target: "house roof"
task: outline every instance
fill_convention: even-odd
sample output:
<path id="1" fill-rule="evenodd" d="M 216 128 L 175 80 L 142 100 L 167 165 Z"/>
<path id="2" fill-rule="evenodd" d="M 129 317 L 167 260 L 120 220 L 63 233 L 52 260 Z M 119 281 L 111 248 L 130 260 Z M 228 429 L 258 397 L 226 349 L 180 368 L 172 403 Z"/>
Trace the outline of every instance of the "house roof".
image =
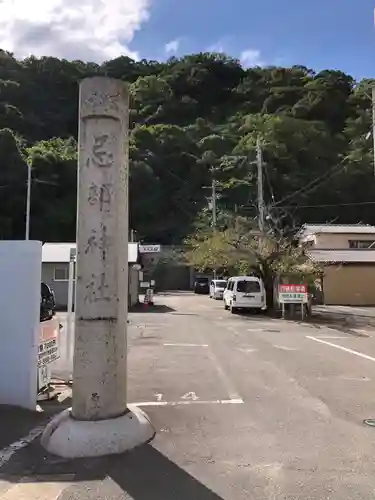
<path id="1" fill-rule="evenodd" d="M 44 243 L 42 247 L 42 263 L 68 263 L 70 259 L 70 253 L 71 249 L 76 249 L 76 243 Z M 136 263 L 138 259 L 138 243 L 128 243 L 128 263 Z"/>
<path id="2" fill-rule="evenodd" d="M 315 249 L 307 250 L 307 254 L 312 261 L 323 263 L 369 263 L 375 263 L 375 250 L 363 249 L 345 249 L 335 250 Z"/>
<path id="3" fill-rule="evenodd" d="M 361 224 L 353 225 L 326 224 L 305 224 L 298 233 L 298 237 L 302 237 L 311 234 L 321 233 L 338 234 L 375 234 L 375 226 Z"/>

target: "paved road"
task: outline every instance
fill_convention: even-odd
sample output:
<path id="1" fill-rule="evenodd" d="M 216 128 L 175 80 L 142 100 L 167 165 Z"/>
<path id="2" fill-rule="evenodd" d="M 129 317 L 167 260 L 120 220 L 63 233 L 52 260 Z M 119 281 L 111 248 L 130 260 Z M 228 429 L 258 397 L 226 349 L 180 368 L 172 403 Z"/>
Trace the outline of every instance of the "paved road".
<path id="1" fill-rule="evenodd" d="M 334 306 L 318 305 L 314 307 L 315 311 L 323 312 L 346 315 L 366 317 L 375 318 L 375 307 L 353 306 Z"/>
<path id="2" fill-rule="evenodd" d="M 134 500 L 348 500 L 373 500 L 375 488 L 375 428 L 363 426 L 363 419 L 375 416 L 375 341 L 370 330 L 363 336 L 321 326 L 297 324 L 255 316 L 239 316 L 224 312 L 222 302 L 210 301 L 206 296 L 183 295 L 158 296 L 156 312 L 132 313 L 129 331 L 129 401 L 138 403 L 147 411 L 158 431 L 154 442 L 124 456 L 70 462 L 46 455 L 37 441 L 15 454 L 0 470 L 0 499 L 5 500 L 35 499 L 44 500 L 91 500 L 104 498 Z"/>

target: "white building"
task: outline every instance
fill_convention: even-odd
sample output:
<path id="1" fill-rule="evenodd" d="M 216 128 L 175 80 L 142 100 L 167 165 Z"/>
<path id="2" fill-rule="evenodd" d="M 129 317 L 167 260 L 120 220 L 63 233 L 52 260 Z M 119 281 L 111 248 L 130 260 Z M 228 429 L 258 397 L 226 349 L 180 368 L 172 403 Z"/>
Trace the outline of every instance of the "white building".
<path id="1" fill-rule="evenodd" d="M 51 287 L 55 294 L 57 308 L 63 310 L 67 308 L 68 294 L 69 263 L 70 259 L 70 253 L 72 249 L 76 250 L 76 243 L 44 243 L 42 249 L 42 281 Z M 128 250 L 129 276 L 129 306 L 136 304 L 138 302 L 139 270 L 135 266 L 139 261 L 139 254 L 138 243 L 128 243 Z"/>

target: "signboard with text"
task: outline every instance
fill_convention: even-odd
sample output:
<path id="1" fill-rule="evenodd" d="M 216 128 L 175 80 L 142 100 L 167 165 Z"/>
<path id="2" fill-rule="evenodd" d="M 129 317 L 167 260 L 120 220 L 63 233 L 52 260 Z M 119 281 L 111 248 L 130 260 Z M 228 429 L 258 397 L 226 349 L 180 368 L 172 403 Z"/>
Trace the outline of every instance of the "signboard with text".
<path id="1" fill-rule="evenodd" d="M 148 253 L 160 253 L 161 249 L 161 246 L 159 245 L 154 245 L 150 244 L 152 245 L 139 245 L 139 253 L 143 254 Z"/>
<path id="2" fill-rule="evenodd" d="M 51 320 L 40 322 L 40 331 L 38 355 L 38 374 L 39 388 L 46 386 L 50 381 L 50 371 L 48 365 L 60 357 L 59 346 L 59 322 L 57 318 L 52 318 Z"/>
<path id="3" fill-rule="evenodd" d="M 282 304 L 299 304 L 308 302 L 308 297 L 307 286 L 302 284 L 283 284 L 279 286 L 279 302 Z"/>

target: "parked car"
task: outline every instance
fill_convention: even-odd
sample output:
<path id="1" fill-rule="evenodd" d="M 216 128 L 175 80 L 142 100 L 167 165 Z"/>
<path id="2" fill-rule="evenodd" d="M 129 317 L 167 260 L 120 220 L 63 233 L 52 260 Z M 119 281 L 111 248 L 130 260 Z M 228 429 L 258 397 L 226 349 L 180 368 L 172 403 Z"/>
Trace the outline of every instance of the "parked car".
<path id="1" fill-rule="evenodd" d="M 40 314 L 40 321 L 45 321 L 50 319 L 54 316 L 56 312 L 56 308 L 55 297 L 54 293 L 52 290 L 46 283 L 42 282 L 41 285 L 41 291 Z"/>
<path id="2" fill-rule="evenodd" d="M 241 309 L 261 311 L 266 309 L 266 297 L 265 288 L 263 282 L 260 278 L 253 276 L 237 276 L 229 279 L 223 295 L 224 304 L 224 308 L 234 313 Z"/>
<path id="3" fill-rule="evenodd" d="M 209 294 L 209 279 L 206 277 L 198 277 L 195 279 L 194 288 L 194 293 L 199 294 Z"/>
<path id="4" fill-rule="evenodd" d="M 222 279 L 215 279 L 211 281 L 209 294 L 210 298 L 217 299 L 223 299 L 223 294 L 225 289 L 227 285 L 227 281 Z"/>

